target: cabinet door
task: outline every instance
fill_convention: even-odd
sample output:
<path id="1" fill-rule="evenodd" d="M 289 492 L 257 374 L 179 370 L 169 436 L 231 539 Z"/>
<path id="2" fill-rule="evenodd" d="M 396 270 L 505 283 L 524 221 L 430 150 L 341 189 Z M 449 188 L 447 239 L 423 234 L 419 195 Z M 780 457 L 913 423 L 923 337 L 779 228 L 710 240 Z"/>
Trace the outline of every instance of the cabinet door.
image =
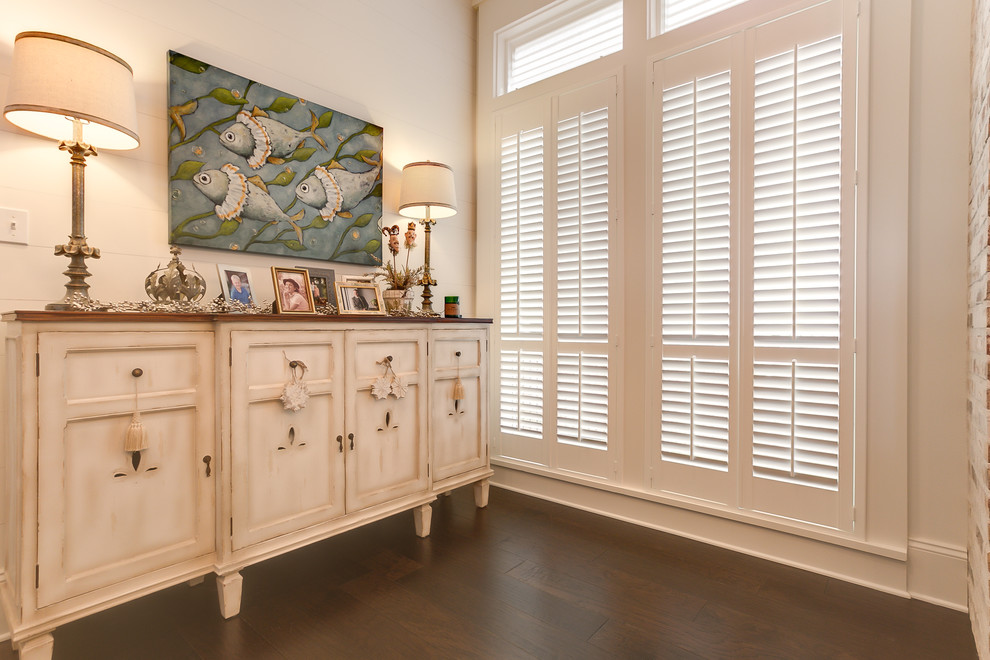
<path id="1" fill-rule="evenodd" d="M 103 332 L 99 333 L 42 333 L 39 338 L 38 545 L 38 604 L 42 606 L 214 552 L 215 466 L 213 348 L 212 333 Z M 147 434 L 147 450 L 125 452 L 125 441 L 136 409 Z"/>
<path id="2" fill-rule="evenodd" d="M 432 363 L 431 412 L 431 436 L 433 455 L 433 481 L 437 481 L 483 467 L 487 464 L 486 414 L 487 360 L 485 356 L 486 331 L 433 330 L 430 354 Z"/>
<path id="3" fill-rule="evenodd" d="M 231 333 L 231 427 L 232 547 L 237 549 L 330 520 L 344 513 L 344 425 L 342 383 L 342 333 L 321 331 L 240 331 Z M 294 370 L 309 390 L 309 399 L 300 410 L 286 409 L 281 398 L 285 385 L 292 381 Z"/>
<path id="4" fill-rule="evenodd" d="M 426 429 L 426 331 L 348 331 L 347 425 L 348 435 L 346 439 L 347 509 L 353 511 L 428 489 L 428 453 Z M 396 384 L 387 393 L 375 387 Z"/>

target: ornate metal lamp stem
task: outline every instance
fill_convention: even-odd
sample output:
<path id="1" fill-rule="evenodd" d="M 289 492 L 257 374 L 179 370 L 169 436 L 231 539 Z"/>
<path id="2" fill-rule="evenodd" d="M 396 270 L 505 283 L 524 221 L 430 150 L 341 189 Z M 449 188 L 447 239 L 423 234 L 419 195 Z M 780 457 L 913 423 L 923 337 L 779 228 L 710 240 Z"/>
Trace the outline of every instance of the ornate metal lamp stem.
<path id="1" fill-rule="evenodd" d="M 94 148 L 82 142 L 82 121 L 73 118 L 73 140 L 59 142 L 59 149 L 69 151 L 72 170 L 72 225 L 68 243 L 55 246 L 55 255 L 64 255 L 70 258 L 69 267 L 62 273 L 69 278 L 64 298 L 60 301 L 47 305 L 45 309 L 54 310 L 72 309 L 72 302 L 85 303 L 91 302 L 88 291 L 90 285 L 85 281 L 91 274 L 85 264 L 86 257 L 95 259 L 100 257 L 100 249 L 87 245 L 84 224 L 84 171 L 87 156 L 96 156 L 97 152 Z"/>
<path id="2" fill-rule="evenodd" d="M 423 291 L 422 296 L 423 300 L 422 307 L 422 311 L 428 313 L 434 313 L 431 302 L 432 297 L 431 286 L 438 283 L 431 277 L 430 258 L 430 245 L 431 227 L 436 221 L 430 218 L 430 207 L 426 205 L 426 217 L 422 222 L 424 226 L 425 242 L 424 272 L 422 277 Z"/>

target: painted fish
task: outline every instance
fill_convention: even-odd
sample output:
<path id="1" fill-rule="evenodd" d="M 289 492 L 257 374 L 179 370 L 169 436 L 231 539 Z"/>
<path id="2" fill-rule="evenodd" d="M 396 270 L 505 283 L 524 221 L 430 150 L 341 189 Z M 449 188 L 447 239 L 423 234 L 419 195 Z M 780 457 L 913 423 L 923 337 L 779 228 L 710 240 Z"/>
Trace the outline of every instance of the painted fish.
<path id="1" fill-rule="evenodd" d="M 308 138 L 314 138 L 325 150 L 329 150 L 326 143 L 316 132 L 319 120 L 311 110 L 312 119 L 309 131 L 298 131 L 276 120 L 272 119 L 262 110 L 256 107 L 250 113 L 244 110 L 238 112 L 233 123 L 221 132 L 219 138 L 222 145 L 232 152 L 246 158 L 251 169 L 260 169 L 268 162 L 281 164 Z"/>
<path id="2" fill-rule="evenodd" d="M 305 204 L 319 210 L 322 217 L 328 221 L 333 221 L 336 216 L 351 217 L 349 211 L 364 199 L 372 190 L 379 176 L 381 169 L 381 163 L 368 162 L 376 166 L 365 172 L 356 173 L 346 170 L 336 160 L 327 167 L 317 166 L 313 173 L 296 186 L 295 192 L 299 200 Z"/>
<path id="3" fill-rule="evenodd" d="M 239 222 L 243 219 L 263 221 L 271 224 L 285 220 L 294 230 L 301 243 L 303 230 L 295 223 L 305 215 L 305 209 L 292 216 L 288 216 L 268 193 L 258 177 L 247 178 L 235 165 L 229 163 L 222 166 L 219 170 L 214 169 L 198 172 L 192 180 L 197 189 L 215 204 L 215 212 L 218 218 L 223 221 L 234 219 Z"/>

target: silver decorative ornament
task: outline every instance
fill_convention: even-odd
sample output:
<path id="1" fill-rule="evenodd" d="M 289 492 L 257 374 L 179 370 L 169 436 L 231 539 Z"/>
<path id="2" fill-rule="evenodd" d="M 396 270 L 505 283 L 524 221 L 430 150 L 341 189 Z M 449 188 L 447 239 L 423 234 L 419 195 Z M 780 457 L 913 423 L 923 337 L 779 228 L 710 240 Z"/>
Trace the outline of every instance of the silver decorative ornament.
<path id="1" fill-rule="evenodd" d="M 169 250 L 174 257 L 164 269 L 160 267 L 148 275 L 145 281 L 145 289 L 150 299 L 158 301 L 197 301 L 203 298 L 206 292 L 206 281 L 193 267 L 188 268 L 179 261 L 180 247 L 174 246 Z"/>

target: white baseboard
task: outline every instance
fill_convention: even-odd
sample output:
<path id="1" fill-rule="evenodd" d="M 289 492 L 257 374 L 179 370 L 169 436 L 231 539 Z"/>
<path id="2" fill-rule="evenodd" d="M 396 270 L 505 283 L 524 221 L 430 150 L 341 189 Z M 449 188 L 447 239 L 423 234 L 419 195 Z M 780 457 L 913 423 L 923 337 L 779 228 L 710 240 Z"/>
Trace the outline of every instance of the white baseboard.
<path id="1" fill-rule="evenodd" d="M 968 611 L 967 592 L 967 552 L 965 547 L 949 545 L 926 539 L 908 539 L 908 590 L 911 597 L 945 607 L 964 612 Z"/>

